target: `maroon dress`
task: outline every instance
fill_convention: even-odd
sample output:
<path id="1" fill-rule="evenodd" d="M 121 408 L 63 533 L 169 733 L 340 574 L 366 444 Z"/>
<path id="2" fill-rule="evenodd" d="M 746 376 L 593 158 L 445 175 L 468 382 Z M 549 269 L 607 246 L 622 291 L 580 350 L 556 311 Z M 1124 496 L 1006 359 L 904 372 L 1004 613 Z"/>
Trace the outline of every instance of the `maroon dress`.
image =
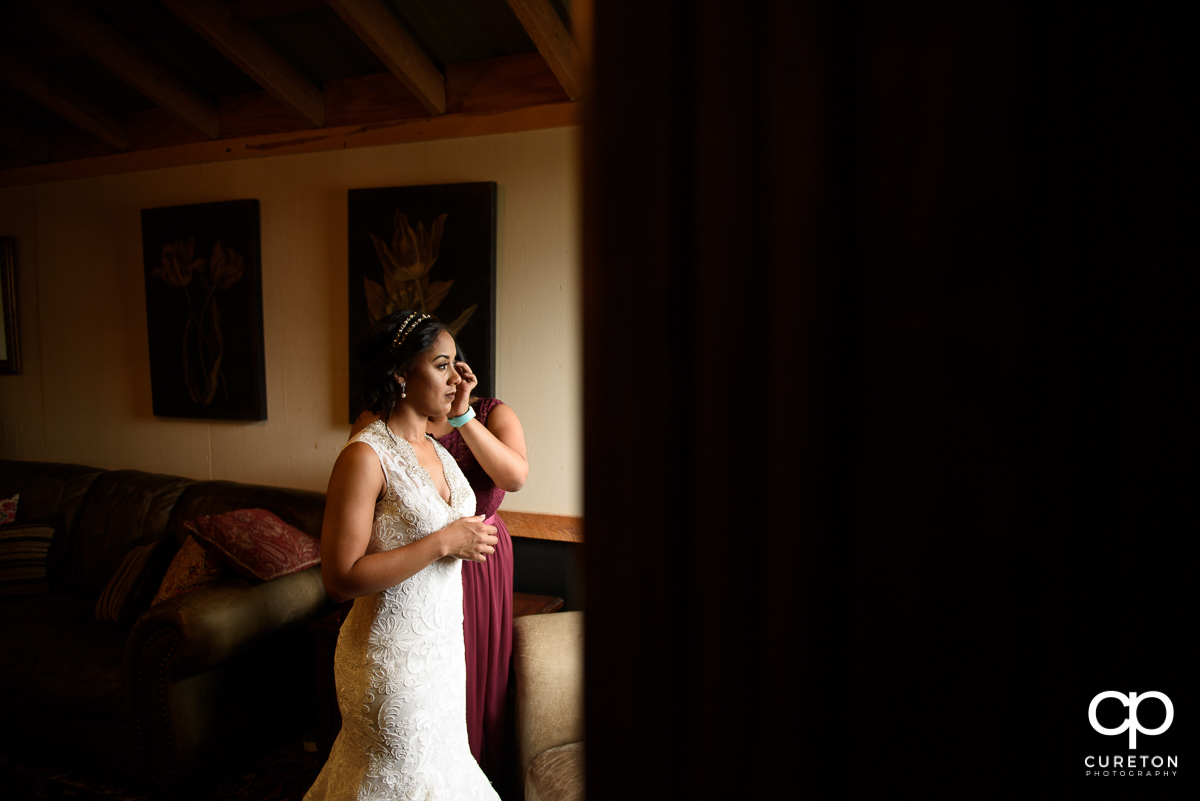
<path id="1" fill-rule="evenodd" d="M 498 787 L 507 779 L 505 731 L 512 638 L 513 562 L 511 537 L 502 519 L 496 513 L 505 495 L 478 463 L 458 431 L 454 430 L 437 440 L 454 457 L 476 495 L 476 514 L 485 516 L 485 523 L 496 526 L 498 541 L 494 553 L 484 562 L 463 561 L 462 571 L 467 680 L 467 724 L 471 752 L 490 780 Z M 492 398 L 479 398 L 472 403 L 477 419 L 486 426 L 488 415 L 502 401 Z"/>

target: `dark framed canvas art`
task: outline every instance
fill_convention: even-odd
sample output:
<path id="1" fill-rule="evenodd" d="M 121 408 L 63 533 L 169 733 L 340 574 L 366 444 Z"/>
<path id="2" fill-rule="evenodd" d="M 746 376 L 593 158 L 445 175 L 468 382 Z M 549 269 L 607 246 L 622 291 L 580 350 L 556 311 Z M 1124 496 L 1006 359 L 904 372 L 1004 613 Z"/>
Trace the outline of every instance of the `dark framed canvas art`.
<path id="1" fill-rule="evenodd" d="M 496 182 L 479 182 L 350 190 L 348 194 L 350 371 L 349 416 L 352 422 L 361 410 L 358 400 L 360 374 L 354 351 L 362 334 L 378 319 L 406 308 L 432 314 L 449 326 L 479 382 L 476 394 L 485 395 L 495 392 L 495 354 Z"/>
<path id="2" fill-rule="evenodd" d="M 17 374 L 21 372 L 19 337 L 18 310 L 16 283 L 15 242 L 14 237 L 0 237 L 0 374 Z"/>
<path id="3" fill-rule="evenodd" d="M 257 200 L 239 200 L 142 210 L 141 214 L 153 409 L 155 416 L 239 420 L 266 420 L 266 402 L 260 252 L 259 205 Z"/>

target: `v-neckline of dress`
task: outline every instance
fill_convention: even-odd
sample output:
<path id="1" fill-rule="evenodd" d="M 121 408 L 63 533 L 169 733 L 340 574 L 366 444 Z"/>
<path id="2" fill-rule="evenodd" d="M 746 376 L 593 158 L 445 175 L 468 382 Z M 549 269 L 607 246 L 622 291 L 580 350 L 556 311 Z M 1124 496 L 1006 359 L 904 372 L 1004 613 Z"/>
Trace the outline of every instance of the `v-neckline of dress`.
<path id="1" fill-rule="evenodd" d="M 428 470 L 421 463 L 412 444 L 406 440 L 402 440 L 408 449 L 407 454 L 411 459 L 416 468 L 425 479 L 427 486 L 433 490 L 435 496 L 445 504 L 449 509 L 453 511 L 454 490 L 449 481 L 445 463 L 438 449 L 439 444 L 434 436 L 426 432 L 425 437 L 434 444 L 436 456 L 443 472 L 443 477 L 448 489 L 449 499 L 442 496 L 436 484 Z M 382 418 L 380 422 L 388 434 L 397 452 L 400 453 L 400 439 L 395 436 Z"/>

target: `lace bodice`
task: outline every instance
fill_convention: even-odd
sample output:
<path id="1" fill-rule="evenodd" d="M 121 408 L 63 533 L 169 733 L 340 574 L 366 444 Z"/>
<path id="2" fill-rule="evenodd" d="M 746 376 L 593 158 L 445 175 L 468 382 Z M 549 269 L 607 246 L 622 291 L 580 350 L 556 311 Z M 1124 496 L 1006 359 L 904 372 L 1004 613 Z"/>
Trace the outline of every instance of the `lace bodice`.
<path id="1" fill-rule="evenodd" d="M 410 444 L 391 435 L 382 420 L 376 420 L 350 441 L 363 441 L 373 448 L 380 459 L 387 485 L 384 496 L 376 504 L 371 543 L 371 551 L 384 551 L 409 544 L 442 528 L 457 519 L 474 514 L 475 500 L 473 490 L 449 453 L 433 437 L 428 437 L 435 445 L 450 491 L 449 504 L 442 498 L 427 471 L 420 464 Z"/>

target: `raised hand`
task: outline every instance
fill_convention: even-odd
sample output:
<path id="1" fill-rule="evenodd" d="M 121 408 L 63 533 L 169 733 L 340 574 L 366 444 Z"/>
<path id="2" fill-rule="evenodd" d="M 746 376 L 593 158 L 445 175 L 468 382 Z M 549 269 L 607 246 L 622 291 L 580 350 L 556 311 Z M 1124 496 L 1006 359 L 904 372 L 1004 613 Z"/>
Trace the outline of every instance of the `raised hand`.
<path id="1" fill-rule="evenodd" d="M 487 562 L 487 557 L 495 552 L 495 546 L 498 542 L 497 527 L 483 523 L 484 515 L 475 515 L 461 518 L 442 530 L 446 555 L 462 560 L 483 562 Z"/>
<path id="2" fill-rule="evenodd" d="M 470 403 L 471 393 L 478 384 L 478 378 L 473 372 L 467 363 L 463 361 L 457 361 L 454 365 L 462 380 L 457 386 L 457 392 L 449 413 L 448 417 L 457 417 L 467 413 Z"/>

